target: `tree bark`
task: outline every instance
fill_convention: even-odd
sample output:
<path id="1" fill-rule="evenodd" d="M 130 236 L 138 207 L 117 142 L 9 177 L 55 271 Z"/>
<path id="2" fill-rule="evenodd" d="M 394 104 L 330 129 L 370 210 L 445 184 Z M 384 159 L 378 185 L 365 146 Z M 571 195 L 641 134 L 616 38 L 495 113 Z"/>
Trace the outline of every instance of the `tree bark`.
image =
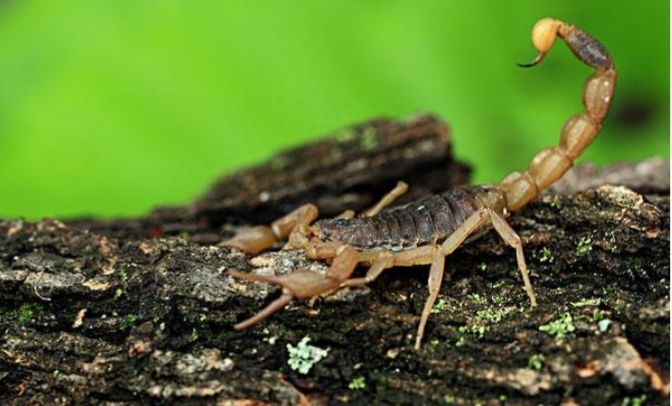
<path id="1" fill-rule="evenodd" d="M 6 404 L 172 403 L 277 404 L 575 404 L 669 404 L 669 343 L 670 217 L 669 184 L 648 188 L 638 184 L 642 194 L 621 186 L 603 186 L 545 194 L 508 220 L 521 237 L 539 306 L 531 309 L 517 270 L 514 252 L 492 231 L 446 258 L 446 273 L 436 309 L 430 318 L 421 352 L 412 350 L 419 315 L 427 295 L 427 267 L 389 269 L 366 289 L 347 290 L 311 306 L 297 301 L 254 328 L 237 333 L 231 326 L 255 313 L 277 296 L 277 287 L 235 280 L 226 274 L 227 269 L 279 274 L 306 267 L 321 273 L 327 264 L 308 260 L 301 251 L 270 251 L 251 258 L 237 251 L 190 240 L 187 235 L 152 238 L 139 235 L 120 237 L 118 231 L 130 226 L 127 220 L 100 222 L 96 231 L 50 219 L 35 223 L 18 220 L 0 220 L 0 400 Z M 291 368 L 288 344 L 296 348 L 305 336 L 310 344 L 327 352 L 305 375 Z M 669 163 L 663 161 L 659 170 L 669 169 Z"/>

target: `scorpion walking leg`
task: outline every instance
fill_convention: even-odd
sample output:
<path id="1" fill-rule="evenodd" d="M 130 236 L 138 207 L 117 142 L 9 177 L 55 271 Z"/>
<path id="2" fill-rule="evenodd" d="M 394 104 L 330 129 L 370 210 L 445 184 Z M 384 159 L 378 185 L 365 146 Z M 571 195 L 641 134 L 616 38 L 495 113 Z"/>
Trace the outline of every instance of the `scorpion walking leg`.
<path id="1" fill-rule="evenodd" d="M 439 293 L 443 277 L 445 263 L 444 252 L 438 245 L 427 245 L 409 250 L 396 253 L 392 253 L 384 251 L 379 251 L 372 253 L 360 253 L 360 260 L 369 260 L 373 263 L 365 277 L 349 279 L 341 284 L 340 288 L 346 287 L 359 286 L 370 283 L 374 280 L 385 270 L 395 266 L 410 266 L 427 264 L 431 264 L 428 281 L 429 295 L 425 303 L 416 335 L 415 345 L 414 349 L 419 350 L 428 318 Z M 370 255 L 377 255 L 377 258 L 366 258 Z"/>
<path id="2" fill-rule="evenodd" d="M 346 287 L 356 287 L 365 285 L 377 278 L 383 271 L 394 266 L 394 261 L 392 256 L 389 252 L 381 251 L 379 256 L 372 261 L 367 261 L 372 263 L 364 277 L 354 278 L 345 280 L 337 287 L 321 294 L 322 297 L 327 297 Z M 360 254 L 359 262 L 363 261 Z M 313 300 L 318 298 L 314 297 L 311 301 L 311 306 Z"/>
<path id="3" fill-rule="evenodd" d="M 428 318 L 439 294 L 443 278 L 445 263 L 445 257 L 442 251 L 438 246 L 434 246 L 434 257 L 430 269 L 428 283 L 429 294 L 422 312 L 420 321 L 416 335 L 416 339 L 414 347 L 418 351 L 421 347 L 421 343 Z"/>
<path id="4" fill-rule="evenodd" d="M 463 243 L 465 239 L 484 226 L 489 219 L 493 227 L 504 241 L 510 246 L 516 250 L 517 262 L 518 267 L 521 273 L 525 290 L 530 300 L 532 308 L 537 306 L 536 298 L 529 279 L 528 269 L 525 260 L 520 238 L 505 220 L 502 216 L 498 214 L 490 208 L 485 207 L 472 214 L 442 245 L 444 250 L 444 254 L 448 255 Z"/>
<path id="5" fill-rule="evenodd" d="M 395 262 L 392 254 L 386 251 L 380 251 L 376 259 L 373 260 L 371 265 L 364 277 L 352 278 L 345 281 L 341 284 L 339 288 L 362 286 L 368 284 L 374 280 L 384 271 L 394 266 Z"/>
<path id="6" fill-rule="evenodd" d="M 385 208 L 392 204 L 394 201 L 407 192 L 408 186 L 405 182 L 399 181 L 393 190 L 389 192 L 374 206 L 368 210 L 363 214 L 368 217 L 373 216 L 377 214 Z"/>
<path id="7" fill-rule="evenodd" d="M 510 246 L 516 250 L 516 255 L 518 267 L 521 273 L 525 289 L 531 303 L 532 308 L 537 306 L 535 294 L 529 279 L 529 272 L 526 264 L 522 247 L 522 242 L 520 238 L 507 222 L 498 214 L 490 209 L 487 209 L 494 228 L 503 240 Z"/>
<path id="8" fill-rule="evenodd" d="M 240 272 L 233 270 L 228 270 L 228 274 L 237 278 L 280 285 L 282 289 L 282 296 L 254 316 L 234 326 L 235 330 L 242 330 L 260 322 L 286 306 L 294 299 L 306 299 L 337 290 L 343 281 L 347 280 L 354 270 L 358 262 L 358 252 L 352 247 L 348 245 L 341 245 L 336 251 L 334 260 L 324 276 L 307 269 L 302 269 L 280 276 L 267 276 Z"/>
<path id="9" fill-rule="evenodd" d="M 395 187 L 389 192 L 374 206 L 363 213 L 364 216 L 370 217 L 375 215 L 391 204 L 402 195 L 407 192 L 408 186 L 405 182 L 399 181 Z M 355 217 L 355 211 L 351 210 L 346 210 L 334 218 L 339 219 L 351 219 Z"/>
<path id="10" fill-rule="evenodd" d="M 318 217 L 318 210 L 316 206 L 312 204 L 306 204 L 302 206 L 273 222 L 270 227 L 261 225 L 242 229 L 233 237 L 220 245 L 238 249 L 251 254 L 256 254 L 269 248 L 282 239 L 289 236 L 289 241 L 285 248 L 298 248 L 305 245 L 307 231 L 308 225 Z"/>
<path id="11" fill-rule="evenodd" d="M 340 288 L 361 286 L 372 282 L 384 271 L 395 266 L 410 266 L 430 264 L 434 257 L 435 245 L 427 245 L 399 252 L 393 252 L 385 250 L 362 252 L 359 253 L 359 262 L 368 262 L 372 264 L 364 277 L 352 278 L 345 281 L 340 285 Z"/>

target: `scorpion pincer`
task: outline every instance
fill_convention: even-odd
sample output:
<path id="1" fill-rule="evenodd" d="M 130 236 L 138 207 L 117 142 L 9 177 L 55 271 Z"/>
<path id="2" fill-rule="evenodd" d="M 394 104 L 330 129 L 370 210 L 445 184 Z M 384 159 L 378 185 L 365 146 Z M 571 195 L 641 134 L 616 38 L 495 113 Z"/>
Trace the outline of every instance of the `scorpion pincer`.
<path id="1" fill-rule="evenodd" d="M 254 254 L 269 248 L 279 241 L 289 237 L 284 249 L 304 249 L 307 256 L 314 259 L 331 259 L 331 264 L 324 276 L 304 269 L 280 276 L 263 276 L 231 270 L 229 274 L 238 278 L 275 284 L 282 286 L 282 296 L 260 312 L 235 326 L 237 330 L 245 329 L 263 320 L 295 299 L 305 299 L 329 295 L 342 288 L 367 284 L 377 278 L 384 270 L 397 266 L 430 265 L 428 286 L 429 294 L 421 314 L 414 347 L 419 350 L 429 315 L 439 293 L 444 271 L 444 258 L 465 242 L 471 241 L 493 228 L 506 243 L 514 249 L 524 288 L 532 307 L 536 306 L 535 294 L 529 279 L 521 239 L 505 220 L 512 211 L 518 210 L 537 197 L 541 191 L 555 182 L 572 166 L 573 162 L 591 143 L 599 132 L 612 101 L 617 76 L 611 57 L 599 42 L 573 25 L 548 18 L 538 21 L 532 31 L 532 41 L 539 54 L 532 62 L 519 66 L 528 67 L 541 63 L 557 37 L 561 38 L 579 60 L 595 69 L 595 73 L 587 79 L 583 91 L 584 112 L 569 118 L 562 129 L 558 146 L 545 148 L 536 154 L 525 171 L 510 173 L 499 184 L 461 187 L 397 208 L 382 211 L 408 188 L 401 182 L 374 207 L 357 217 L 350 211 L 337 218 L 317 221 L 318 211 L 312 203 L 302 206 L 268 226 L 258 226 L 241 230 L 223 245 Z M 356 266 L 361 263 L 370 266 L 364 277 L 350 278 Z"/>

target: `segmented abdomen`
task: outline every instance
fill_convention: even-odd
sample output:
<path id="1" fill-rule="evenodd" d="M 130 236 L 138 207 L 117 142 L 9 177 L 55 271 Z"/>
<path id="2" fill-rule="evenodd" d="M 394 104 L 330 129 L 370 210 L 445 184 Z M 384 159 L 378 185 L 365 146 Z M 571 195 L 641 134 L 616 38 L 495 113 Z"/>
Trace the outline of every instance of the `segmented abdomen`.
<path id="1" fill-rule="evenodd" d="M 316 223 L 325 239 L 344 242 L 360 249 L 382 248 L 397 251 L 414 247 L 430 242 L 443 239 L 450 235 L 463 223 L 466 218 L 481 207 L 481 203 L 474 196 L 473 188 L 457 188 L 438 195 L 433 195 L 405 206 L 382 212 L 372 217 L 358 217 L 349 220 L 339 219 L 321 220 Z"/>

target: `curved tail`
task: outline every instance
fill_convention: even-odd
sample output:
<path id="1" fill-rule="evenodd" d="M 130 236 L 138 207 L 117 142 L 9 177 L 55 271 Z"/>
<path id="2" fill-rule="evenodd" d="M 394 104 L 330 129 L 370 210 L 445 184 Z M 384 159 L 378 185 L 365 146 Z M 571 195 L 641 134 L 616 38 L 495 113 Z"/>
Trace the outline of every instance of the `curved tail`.
<path id="1" fill-rule="evenodd" d="M 572 166 L 573 162 L 592 142 L 601 129 L 603 121 L 611 105 L 617 76 L 612 59 L 603 45 L 583 31 L 570 24 L 557 20 L 546 18 L 537 22 L 532 31 L 532 40 L 539 53 L 533 61 L 519 66 L 526 67 L 534 66 L 542 61 L 557 37 L 563 39 L 577 58 L 597 71 L 588 78 L 584 86 L 583 95 L 584 113 L 570 117 L 562 128 L 559 146 L 545 148 L 536 154 L 525 172 L 512 172 L 499 183 L 507 198 L 507 209 L 511 211 L 519 209 L 538 196 L 541 191 L 554 183 Z"/>

